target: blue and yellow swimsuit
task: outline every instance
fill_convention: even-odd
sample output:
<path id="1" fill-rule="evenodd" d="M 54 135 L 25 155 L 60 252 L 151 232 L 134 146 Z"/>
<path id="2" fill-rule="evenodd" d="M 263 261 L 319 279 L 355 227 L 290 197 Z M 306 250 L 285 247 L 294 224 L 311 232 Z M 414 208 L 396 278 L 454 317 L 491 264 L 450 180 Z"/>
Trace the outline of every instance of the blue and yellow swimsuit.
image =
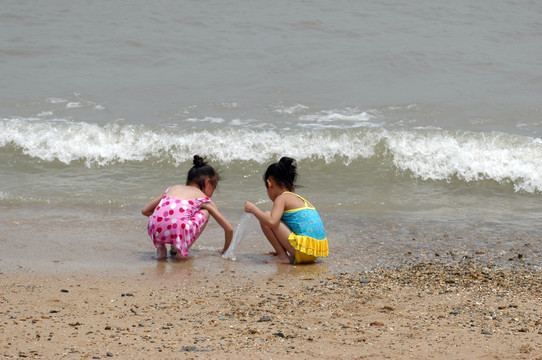
<path id="1" fill-rule="evenodd" d="M 295 258 L 295 263 L 305 263 L 314 262 L 317 257 L 325 257 L 329 255 L 328 243 L 323 224 L 321 219 L 318 213 L 314 207 L 309 207 L 308 202 L 301 196 L 291 192 L 284 192 L 295 195 L 303 201 L 305 206 L 301 208 L 293 209 L 284 211 L 281 219 L 292 231 L 288 238 L 289 242 L 296 251 Z"/>

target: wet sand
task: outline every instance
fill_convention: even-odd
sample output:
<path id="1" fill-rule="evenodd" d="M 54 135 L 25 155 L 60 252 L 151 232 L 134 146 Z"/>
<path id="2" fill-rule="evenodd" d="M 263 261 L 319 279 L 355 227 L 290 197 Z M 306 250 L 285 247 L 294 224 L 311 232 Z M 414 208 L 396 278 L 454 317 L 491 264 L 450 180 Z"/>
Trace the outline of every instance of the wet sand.
<path id="1" fill-rule="evenodd" d="M 362 273 L 330 272 L 323 263 L 304 266 L 264 265 L 267 270 L 251 272 L 233 262 L 226 262 L 223 267 L 210 267 L 208 272 L 200 271 L 207 258 L 195 258 L 183 263 L 157 262 L 155 268 L 145 270 L 136 275 L 84 274 L 5 273 L 0 276 L 0 352 L 3 358 L 90 359 L 120 358 L 125 359 L 232 359 L 281 359 L 293 356 L 297 358 L 348 359 L 542 359 L 542 272 L 526 269 L 505 270 L 489 265 L 475 265 L 466 261 L 445 265 L 434 262 L 418 262 L 395 269 L 379 269 Z"/>

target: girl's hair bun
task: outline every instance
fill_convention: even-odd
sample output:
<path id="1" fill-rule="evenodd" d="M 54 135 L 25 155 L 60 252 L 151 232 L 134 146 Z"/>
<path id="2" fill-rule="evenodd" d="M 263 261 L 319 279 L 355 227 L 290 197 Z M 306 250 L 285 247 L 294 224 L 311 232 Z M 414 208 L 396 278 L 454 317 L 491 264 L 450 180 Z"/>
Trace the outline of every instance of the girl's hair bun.
<path id="1" fill-rule="evenodd" d="M 279 161 L 277 165 L 279 170 L 283 173 L 284 173 L 287 179 L 291 179 L 292 185 L 297 176 L 296 169 L 296 164 L 295 159 L 288 157 L 282 157 Z"/>
<path id="2" fill-rule="evenodd" d="M 204 158 L 203 158 L 198 155 L 194 155 L 193 161 L 193 165 L 197 168 L 201 167 L 207 164 L 207 163 Z"/>
<path id="3" fill-rule="evenodd" d="M 296 164 L 295 166 L 295 161 L 293 158 L 287 157 L 282 157 L 279 161 L 279 166 L 285 170 L 287 171 L 289 168 L 293 166 L 295 170 Z"/>
<path id="4" fill-rule="evenodd" d="M 189 171 L 187 177 L 186 185 L 189 185 L 193 183 L 198 185 L 199 188 L 203 191 L 205 179 L 210 179 L 212 185 L 217 186 L 220 179 L 220 175 L 216 172 L 214 168 L 205 161 L 205 157 L 202 157 L 198 155 L 194 155 L 193 160 L 193 167 Z"/>

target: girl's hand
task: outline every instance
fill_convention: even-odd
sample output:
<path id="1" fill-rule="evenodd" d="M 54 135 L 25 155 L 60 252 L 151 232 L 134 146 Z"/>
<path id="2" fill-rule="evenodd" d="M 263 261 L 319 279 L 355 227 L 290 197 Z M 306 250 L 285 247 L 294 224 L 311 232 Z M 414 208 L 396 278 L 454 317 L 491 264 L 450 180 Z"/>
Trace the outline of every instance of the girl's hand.
<path id="1" fill-rule="evenodd" d="M 257 208 L 253 203 L 249 202 L 245 202 L 245 212 L 250 213 L 254 213 L 254 209 Z"/>

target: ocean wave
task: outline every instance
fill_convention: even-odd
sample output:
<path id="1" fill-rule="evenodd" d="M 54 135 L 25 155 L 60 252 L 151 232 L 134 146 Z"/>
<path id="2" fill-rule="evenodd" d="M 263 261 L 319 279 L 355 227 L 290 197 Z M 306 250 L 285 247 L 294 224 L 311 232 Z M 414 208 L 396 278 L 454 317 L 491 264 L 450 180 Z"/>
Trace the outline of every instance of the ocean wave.
<path id="1" fill-rule="evenodd" d="M 361 159 L 378 159 L 423 180 L 446 180 L 457 179 L 468 182 L 489 180 L 513 184 L 516 191 L 542 192 L 542 139 L 495 132 L 483 133 L 434 129 L 416 129 L 392 131 L 381 128 L 359 128 L 347 130 L 328 129 L 322 130 L 258 130 L 239 127 L 225 127 L 208 130 L 195 130 L 114 123 L 103 125 L 65 121 L 38 121 L 34 119 L 13 118 L 0 120 L 0 147 L 12 146 L 25 155 L 45 161 L 59 161 L 63 163 L 82 162 L 87 166 L 107 166 L 127 162 L 138 162 L 150 160 L 178 165 L 188 161 L 195 154 L 206 155 L 215 162 L 227 164 L 237 161 L 254 161 L 263 165 L 284 155 L 301 160 L 313 161 L 322 160 L 326 163 L 343 163 L 346 167 Z"/>
<path id="2" fill-rule="evenodd" d="M 302 159 L 323 159 L 329 163 L 341 158 L 346 164 L 359 157 L 371 157 L 374 153 L 374 148 L 380 136 L 358 136 L 356 132 L 324 131 L 253 130 L 240 127 L 217 128 L 210 130 L 187 130 L 174 127 L 155 127 L 115 123 L 103 125 L 66 121 L 38 121 L 38 119 L 24 119 L 16 118 L 0 120 L 0 146 L 11 144 L 20 149 L 26 155 L 46 161 L 59 161 L 66 164 L 76 161 L 84 161 L 87 166 L 105 166 L 116 162 L 141 161 L 156 158 L 175 163 L 182 163 L 196 154 L 205 154 L 222 163 L 229 163 L 233 161 L 254 161 L 262 163 L 283 154 Z"/>
<path id="3" fill-rule="evenodd" d="M 388 152 L 393 155 L 393 162 L 398 168 L 407 171 L 424 180 L 449 180 L 454 177 L 467 182 L 487 180 L 491 180 L 501 183 L 512 183 L 516 191 L 524 191 L 529 193 L 542 191 L 542 173 L 538 170 L 542 168 L 542 143 L 541 139 L 495 132 L 487 133 L 436 131 L 402 131 L 394 133 L 386 139 Z"/>

